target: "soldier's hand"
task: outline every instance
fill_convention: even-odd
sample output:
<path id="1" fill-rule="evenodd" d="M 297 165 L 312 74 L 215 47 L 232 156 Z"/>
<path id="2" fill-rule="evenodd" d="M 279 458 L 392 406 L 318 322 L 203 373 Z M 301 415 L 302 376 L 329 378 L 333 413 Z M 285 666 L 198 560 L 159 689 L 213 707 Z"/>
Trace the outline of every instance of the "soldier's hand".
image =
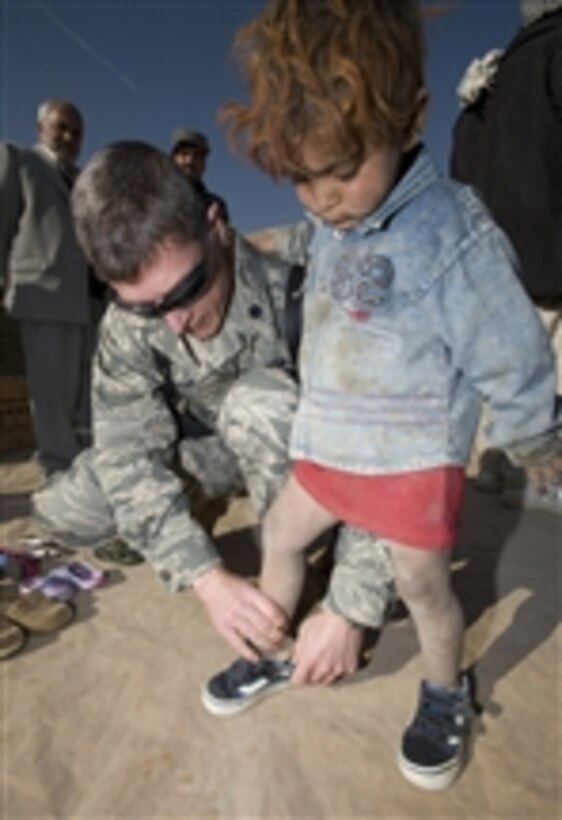
<path id="1" fill-rule="evenodd" d="M 238 654 L 249 660 L 257 660 L 259 656 L 252 646 L 266 652 L 274 649 L 283 641 L 287 627 L 287 619 L 281 608 L 252 584 L 220 567 L 214 567 L 195 580 L 193 587 L 206 608 L 208 616 L 218 632 Z"/>
<path id="2" fill-rule="evenodd" d="M 327 610 L 323 610 L 309 616 L 303 623 L 299 630 L 292 657 L 295 668 L 291 678 L 292 684 L 328 684 L 357 670 L 362 643 L 363 630 L 351 624 L 341 616 Z"/>

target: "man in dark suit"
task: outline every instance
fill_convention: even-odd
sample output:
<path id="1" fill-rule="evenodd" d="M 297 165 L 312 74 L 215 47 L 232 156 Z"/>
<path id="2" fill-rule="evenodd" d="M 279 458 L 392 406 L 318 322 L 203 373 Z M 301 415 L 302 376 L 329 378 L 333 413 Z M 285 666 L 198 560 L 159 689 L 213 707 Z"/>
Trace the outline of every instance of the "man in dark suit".
<path id="1" fill-rule="evenodd" d="M 39 460 L 46 476 L 66 468 L 88 441 L 90 424 L 90 363 L 93 346 L 93 332 L 88 266 L 75 237 L 69 201 L 70 190 L 77 174 L 76 161 L 80 151 L 83 134 L 83 117 L 72 103 L 58 99 L 49 99 L 39 106 L 37 114 L 38 143 L 29 150 L 0 142 L 0 289 L 3 293 L 5 309 L 19 322 Z"/>

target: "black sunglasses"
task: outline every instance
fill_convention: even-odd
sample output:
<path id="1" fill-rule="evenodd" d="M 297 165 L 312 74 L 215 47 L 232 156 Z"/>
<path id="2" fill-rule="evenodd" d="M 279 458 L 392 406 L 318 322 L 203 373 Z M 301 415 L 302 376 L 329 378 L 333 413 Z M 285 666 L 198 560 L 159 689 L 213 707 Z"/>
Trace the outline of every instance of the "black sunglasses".
<path id="1" fill-rule="evenodd" d="M 202 295 L 210 280 L 212 271 L 204 258 L 197 266 L 186 273 L 175 286 L 158 301 L 129 302 L 122 299 L 114 293 L 114 302 L 122 309 L 145 318 L 158 318 L 173 310 L 196 301 Z"/>

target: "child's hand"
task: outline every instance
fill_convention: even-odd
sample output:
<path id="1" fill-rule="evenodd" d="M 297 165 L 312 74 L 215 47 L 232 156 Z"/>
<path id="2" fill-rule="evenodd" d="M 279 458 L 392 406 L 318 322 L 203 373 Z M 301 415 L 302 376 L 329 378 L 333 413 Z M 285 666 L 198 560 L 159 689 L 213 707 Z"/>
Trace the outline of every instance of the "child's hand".
<path id="1" fill-rule="evenodd" d="M 547 485 L 562 485 L 562 453 L 554 456 L 551 459 L 545 462 L 531 467 L 527 467 L 526 471 L 530 481 L 536 489 L 541 490 Z"/>

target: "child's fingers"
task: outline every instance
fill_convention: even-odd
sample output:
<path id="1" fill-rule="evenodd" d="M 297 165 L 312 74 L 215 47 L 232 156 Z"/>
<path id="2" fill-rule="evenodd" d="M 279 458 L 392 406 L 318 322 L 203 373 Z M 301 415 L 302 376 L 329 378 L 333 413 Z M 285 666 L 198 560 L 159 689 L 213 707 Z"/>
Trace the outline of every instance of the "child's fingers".
<path id="1" fill-rule="evenodd" d="M 528 468 L 527 473 L 530 481 L 536 489 L 541 490 L 547 485 L 558 485 L 562 484 L 562 458 L 559 456 L 546 463 Z"/>

